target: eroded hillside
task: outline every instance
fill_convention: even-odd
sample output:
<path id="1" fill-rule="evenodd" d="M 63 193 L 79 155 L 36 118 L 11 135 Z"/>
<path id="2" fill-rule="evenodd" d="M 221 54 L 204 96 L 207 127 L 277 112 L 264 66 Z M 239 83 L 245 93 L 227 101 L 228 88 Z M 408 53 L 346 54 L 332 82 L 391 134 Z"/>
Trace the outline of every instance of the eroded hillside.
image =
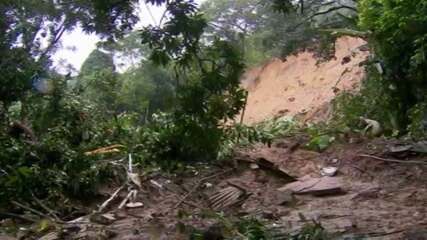
<path id="1" fill-rule="evenodd" d="M 250 69 L 244 76 L 243 85 L 249 92 L 248 101 L 244 118 L 244 122 L 249 124 L 258 122 L 271 117 L 279 115 L 288 115 L 293 116 L 300 113 L 305 113 L 305 118 L 322 117 L 328 112 L 328 104 L 334 97 L 337 91 L 350 90 L 357 89 L 364 76 L 364 67 L 358 65 L 367 58 L 370 52 L 364 51 L 363 46 L 367 43 L 361 39 L 349 37 L 342 37 L 337 40 L 335 58 L 329 61 L 320 63 L 313 55 L 313 53 L 306 51 L 293 56 L 289 56 L 285 61 L 278 59 L 274 59 L 262 66 Z"/>

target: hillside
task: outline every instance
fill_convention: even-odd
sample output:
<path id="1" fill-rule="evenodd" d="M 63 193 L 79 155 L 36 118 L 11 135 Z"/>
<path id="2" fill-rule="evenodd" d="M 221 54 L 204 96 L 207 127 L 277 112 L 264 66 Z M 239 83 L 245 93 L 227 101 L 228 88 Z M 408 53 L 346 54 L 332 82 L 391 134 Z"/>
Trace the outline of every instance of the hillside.
<path id="1" fill-rule="evenodd" d="M 312 53 L 307 51 L 288 57 L 284 62 L 279 59 L 274 59 L 264 65 L 253 68 L 247 71 L 244 76 L 243 85 L 248 91 L 249 95 L 244 120 L 248 124 L 255 123 L 274 116 L 281 115 L 288 115 L 293 116 L 297 114 L 303 113 L 306 119 L 325 116 L 322 112 L 328 112 L 328 104 L 334 97 L 336 91 L 351 90 L 357 89 L 364 76 L 364 69 L 358 64 L 366 59 L 369 53 L 366 51 L 361 51 L 360 47 L 366 44 L 362 39 L 347 37 L 342 37 L 337 40 L 335 58 L 327 62 L 319 63 Z"/>

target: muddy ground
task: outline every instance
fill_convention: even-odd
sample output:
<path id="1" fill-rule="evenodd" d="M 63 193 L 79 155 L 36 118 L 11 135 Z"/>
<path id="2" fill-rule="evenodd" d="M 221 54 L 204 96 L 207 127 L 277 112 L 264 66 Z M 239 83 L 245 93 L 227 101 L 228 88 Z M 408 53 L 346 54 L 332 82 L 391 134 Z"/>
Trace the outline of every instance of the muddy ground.
<path id="1" fill-rule="evenodd" d="M 264 220 L 270 227 L 285 232 L 297 231 L 305 224 L 314 220 L 321 223 L 325 229 L 338 239 L 407 239 L 412 240 L 427 239 L 427 165 L 420 163 L 405 163 L 410 159 L 423 159 L 406 154 L 399 156 L 402 162 L 395 163 L 359 156 L 364 153 L 396 159 L 396 156 L 386 156 L 387 148 L 394 143 L 383 140 L 352 139 L 348 142 L 335 144 L 322 153 L 305 150 L 301 139 L 284 139 L 275 142 L 271 147 L 261 145 L 239 151 L 235 158 L 234 165 L 230 162 L 216 165 L 200 165 L 179 176 L 169 175 L 154 175 L 144 181 L 135 201 L 143 203 L 143 207 L 117 209 L 120 200 L 126 196 L 126 191 L 103 212 L 110 212 L 113 219 L 107 222 L 97 221 L 95 215 L 81 219 L 80 223 L 67 223 L 58 238 L 58 232 L 53 232 L 41 239 L 189 239 L 190 229 L 195 228 L 208 231 L 220 223 L 218 216 L 251 216 Z M 321 196 L 292 194 L 288 191 L 278 191 L 279 188 L 289 185 L 290 180 L 283 171 L 296 178 L 321 177 L 320 170 L 326 166 L 338 167 L 338 172 L 333 178 L 342 180 L 342 191 Z M 219 191 L 230 186 L 246 191 L 236 205 L 213 209 L 209 198 Z M 261 160 L 273 163 L 281 172 L 250 163 Z M 204 239 L 222 239 L 213 237 Z"/>

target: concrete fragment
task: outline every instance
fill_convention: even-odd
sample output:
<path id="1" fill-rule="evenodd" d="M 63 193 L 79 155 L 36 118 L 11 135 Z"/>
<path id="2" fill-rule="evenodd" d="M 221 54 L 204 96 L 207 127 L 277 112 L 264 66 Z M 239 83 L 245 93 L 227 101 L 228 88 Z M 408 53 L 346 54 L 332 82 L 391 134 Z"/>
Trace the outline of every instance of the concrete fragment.
<path id="1" fill-rule="evenodd" d="M 127 203 L 126 206 L 128 208 L 139 208 L 144 206 L 145 205 L 141 202 L 129 202 L 131 203 Z"/>
<path id="2" fill-rule="evenodd" d="M 323 176 L 327 176 L 331 177 L 335 176 L 338 170 L 338 168 L 334 167 L 323 167 L 321 170 L 321 175 Z"/>
<path id="3" fill-rule="evenodd" d="M 338 177 L 327 177 L 327 176 L 319 178 L 313 178 L 309 176 L 305 176 L 298 181 L 290 183 L 283 187 L 278 189 L 280 191 L 285 191 L 290 190 L 294 194 L 298 194 L 302 195 L 304 194 L 318 196 L 341 194 L 345 193 L 343 188 L 342 179 Z"/>
<path id="4" fill-rule="evenodd" d="M 259 166 L 255 163 L 251 163 L 250 165 L 250 169 L 254 170 L 259 169 Z"/>

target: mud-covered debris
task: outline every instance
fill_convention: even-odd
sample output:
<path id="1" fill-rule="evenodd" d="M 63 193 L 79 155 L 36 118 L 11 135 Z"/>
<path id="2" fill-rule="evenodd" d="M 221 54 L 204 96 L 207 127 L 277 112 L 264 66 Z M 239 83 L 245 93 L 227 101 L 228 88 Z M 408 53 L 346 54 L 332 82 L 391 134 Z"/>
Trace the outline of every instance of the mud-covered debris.
<path id="1" fill-rule="evenodd" d="M 401 153 L 410 151 L 412 149 L 412 145 L 396 145 L 389 147 L 389 152 L 392 153 Z"/>
<path id="2" fill-rule="evenodd" d="M 417 142 L 408 144 L 397 144 L 389 147 L 388 149 L 388 153 L 392 155 L 408 153 L 427 153 L 427 142 L 425 141 L 419 141 L 421 142 Z"/>
<path id="3" fill-rule="evenodd" d="M 378 187 L 370 187 L 355 194 L 351 199 L 354 200 L 374 199 L 379 197 L 380 191 L 381 189 Z"/>
<path id="4" fill-rule="evenodd" d="M 338 171 L 338 168 L 334 167 L 323 167 L 320 172 L 322 176 L 327 176 L 332 177 L 336 175 Z"/>
<path id="5" fill-rule="evenodd" d="M 218 210 L 235 205 L 241 203 L 247 198 L 248 194 L 246 190 L 233 184 L 233 186 L 229 186 L 220 190 L 214 194 L 209 198 L 210 205 L 213 209 Z"/>
<path id="6" fill-rule="evenodd" d="M 116 219 L 113 214 L 103 214 L 95 213 L 90 216 L 90 221 L 94 223 L 105 225 L 108 225 L 116 221 Z"/>
<path id="7" fill-rule="evenodd" d="M 269 170 L 282 177 L 290 181 L 294 181 L 296 180 L 294 177 L 287 173 L 287 171 L 273 162 L 273 161 L 263 158 L 258 158 L 256 161 L 256 162 L 260 167 L 261 168 Z"/>
<path id="8" fill-rule="evenodd" d="M 277 204 L 280 205 L 287 205 L 295 201 L 295 199 L 293 195 L 292 196 L 292 191 L 288 190 L 286 191 L 278 191 L 277 196 Z"/>
<path id="9" fill-rule="evenodd" d="M 299 181 L 288 184 L 284 187 L 277 189 L 280 191 L 285 191 L 290 190 L 294 194 L 298 194 L 302 195 L 304 194 L 318 196 L 332 195 L 337 194 L 341 194 L 345 193 L 343 188 L 342 179 L 338 177 L 327 177 L 327 176 L 319 178 L 315 178 L 307 176 L 300 179 Z"/>
<path id="10" fill-rule="evenodd" d="M 60 236 L 61 235 L 57 232 L 51 232 L 47 234 L 40 238 L 38 239 L 41 240 L 57 240 L 61 239 Z M 7 239 L 3 239 L 0 235 L 0 240 L 9 240 Z"/>
<path id="11" fill-rule="evenodd" d="M 352 219 L 346 218 L 334 218 L 336 219 L 331 219 L 323 220 L 322 222 L 322 226 L 330 233 L 344 233 L 349 231 L 355 228 L 356 226 Z"/>
<path id="12" fill-rule="evenodd" d="M 404 240 L 426 240 L 427 238 L 427 227 L 421 227 L 417 229 L 416 228 L 409 230 L 404 233 Z"/>
<path id="13" fill-rule="evenodd" d="M 139 174 L 135 173 L 130 173 L 129 171 L 128 176 L 131 182 L 140 188 L 142 188 L 142 184 Z"/>
<path id="14" fill-rule="evenodd" d="M 8 236 L 0 235 L 0 240 L 17 240 L 17 238 L 12 237 Z"/>
<path id="15" fill-rule="evenodd" d="M 94 229 L 88 229 L 79 233 L 75 236 L 74 235 L 72 239 L 76 239 L 95 240 L 105 240 L 113 238 L 116 236 L 117 236 L 117 232 L 110 230 L 102 228 L 98 228 Z"/>

